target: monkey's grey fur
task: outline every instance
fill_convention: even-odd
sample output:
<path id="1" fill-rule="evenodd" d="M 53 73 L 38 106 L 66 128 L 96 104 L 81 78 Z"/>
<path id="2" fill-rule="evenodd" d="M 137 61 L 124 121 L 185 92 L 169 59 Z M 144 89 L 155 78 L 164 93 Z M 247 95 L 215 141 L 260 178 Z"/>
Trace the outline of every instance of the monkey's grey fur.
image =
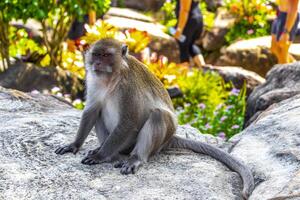
<path id="1" fill-rule="evenodd" d="M 227 153 L 210 145 L 203 143 L 181 138 L 174 135 L 177 127 L 177 122 L 173 106 L 171 100 L 162 84 L 143 64 L 127 53 L 127 46 L 120 43 L 112 39 L 103 39 L 93 44 L 86 54 L 85 62 L 87 73 L 86 77 L 87 89 L 87 99 L 85 108 L 82 115 L 79 129 L 74 142 L 66 146 L 58 148 L 56 154 L 63 154 L 69 152 L 76 153 L 82 145 L 94 125 L 100 145 L 97 149 L 90 151 L 81 163 L 90 165 L 99 163 L 117 161 L 116 167 L 121 167 L 121 174 L 127 174 L 134 173 L 143 163 L 147 162 L 150 156 L 167 148 L 186 148 L 198 153 L 203 153 L 209 155 L 225 164 L 232 170 L 237 172 L 241 175 L 244 185 L 243 192 L 243 196 L 247 199 L 254 189 L 254 181 L 251 171 L 239 161 Z M 121 159 L 121 154 L 129 154 L 128 159 Z"/>

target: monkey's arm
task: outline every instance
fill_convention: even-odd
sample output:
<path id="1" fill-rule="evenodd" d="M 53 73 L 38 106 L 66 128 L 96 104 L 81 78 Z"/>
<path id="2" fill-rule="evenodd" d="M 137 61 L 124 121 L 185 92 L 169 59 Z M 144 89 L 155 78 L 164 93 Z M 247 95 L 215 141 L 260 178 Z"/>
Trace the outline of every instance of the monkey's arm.
<path id="1" fill-rule="evenodd" d="M 99 117 L 99 114 L 101 106 L 99 104 L 95 103 L 91 105 L 87 104 L 84 110 L 81 118 L 80 125 L 75 138 L 74 142 L 68 145 L 63 147 L 60 147 L 54 152 L 61 155 L 66 153 L 69 152 L 76 154 L 83 143 L 94 126 L 96 122 L 97 117 Z"/>
<path id="2" fill-rule="evenodd" d="M 138 132 L 138 130 L 137 126 L 134 122 L 135 120 L 124 118 L 127 120 L 123 120 L 119 122 L 117 126 L 114 130 L 108 137 L 103 144 L 100 149 L 97 153 L 92 155 L 89 155 L 81 161 L 83 162 L 81 163 L 91 165 L 109 161 L 115 157 L 116 156 L 117 156 L 121 148 L 128 145 L 129 144 L 133 143 L 134 139 L 135 139 Z"/>

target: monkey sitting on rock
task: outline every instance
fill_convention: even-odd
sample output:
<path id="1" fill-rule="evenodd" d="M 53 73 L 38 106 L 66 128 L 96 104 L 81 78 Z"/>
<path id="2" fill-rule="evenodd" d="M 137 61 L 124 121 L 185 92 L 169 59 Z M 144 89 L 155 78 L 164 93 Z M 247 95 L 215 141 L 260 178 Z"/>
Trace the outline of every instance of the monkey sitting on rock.
<path id="1" fill-rule="evenodd" d="M 102 39 L 91 46 L 85 56 L 87 94 L 86 105 L 82 115 L 79 129 L 74 142 L 66 146 L 58 148 L 55 152 L 60 155 L 70 152 L 76 154 L 84 142 L 94 125 L 100 145 L 97 149 L 91 150 L 88 154 L 82 161 L 83 164 L 91 165 L 106 162 L 118 161 L 114 166 L 121 168 L 121 174 L 134 174 L 142 164 L 148 161 L 149 157 L 167 148 L 186 148 L 198 153 L 206 154 L 220 161 L 234 171 L 239 173 L 243 181 L 244 186 L 243 191 L 244 198 L 248 198 L 254 188 L 254 182 L 252 174 L 248 167 L 247 167 L 229 154 L 211 145 L 179 137 L 175 135 L 177 126 L 177 122 L 172 103 L 170 98 L 162 83 L 148 70 L 146 66 L 132 56 L 128 55 L 128 47 L 114 39 Z M 129 156 L 124 160 L 121 154 L 128 154 Z"/>

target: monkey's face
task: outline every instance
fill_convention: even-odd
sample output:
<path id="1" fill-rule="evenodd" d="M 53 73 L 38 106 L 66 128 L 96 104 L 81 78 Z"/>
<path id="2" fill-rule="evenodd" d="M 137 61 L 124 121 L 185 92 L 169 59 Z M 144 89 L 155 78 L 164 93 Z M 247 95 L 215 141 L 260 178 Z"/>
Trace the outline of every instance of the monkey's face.
<path id="1" fill-rule="evenodd" d="M 111 39 L 104 39 L 99 41 L 94 44 L 86 55 L 86 66 L 88 71 L 91 71 L 97 74 L 102 74 L 104 73 L 109 74 L 119 70 L 122 64 L 127 53 L 127 46 L 120 43 L 115 40 Z"/>

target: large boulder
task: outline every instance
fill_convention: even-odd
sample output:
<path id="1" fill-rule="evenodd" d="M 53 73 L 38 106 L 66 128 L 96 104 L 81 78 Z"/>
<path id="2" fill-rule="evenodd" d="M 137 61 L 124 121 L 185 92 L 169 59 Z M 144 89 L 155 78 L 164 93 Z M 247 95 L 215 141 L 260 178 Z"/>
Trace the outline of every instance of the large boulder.
<path id="1" fill-rule="evenodd" d="M 58 85 L 58 80 L 56 79 L 57 75 L 57 70 L 53 67 L 42 68 L 30 63 L 16 62 L 11 66 L 4 72 L 0 73 L 0 86 L 11 88 L 27 92 L 29 92 L 33 90 L 39 90 L 41 91 L 45 89 L 50 89 Z"/>
<path id="2" fill-rule="evenodd" d="M 27 199 L 147 199 L 203 199 L 242 200 L 240 195 L 242 183 L 238 175 L 208 156 L 200 155 L 188 151 L 172 149 L 155 156 L 134 175 L 124 176 L 110 164 L 105 164 L 90 166 L 82 165 L 80 161 L 88 150 L 97 147 L 97 141 L 94 131 L 77 155 L 67 154 L 60 157 L 53 152 L 58 146 L 71 142 L 78 128 L 81 112 L 51 96 L 38 94 L 23 93 L 18 91 L 5 89 L 0 87 L 0 120 L 2 127 L 0 131 L 1 138 L 0 165 L 0 199 L 23 199 L 25 194 Z M 300 94 L 277 104 L 271 109 L 263 113 L 258 120 L 241 133 L 235 136 L 228 142 L 209 136 L 202 135 L 192 128 L 187 126 L 180 126 L 176 134 L 185 137 L 206 142 L 223 148 L 234 156 L 240 159 L 250 167 L 255 177 L 256 187 L 249 200 L 274 199 L 299 199 L 300 190 L 299 186 L 300 162 L 299 138 L 300 126 L 299 122 L 300 112 Z"/>
<path id="3" fill-rule="evenodd" d="M 255 88 L 253 92 L 250 95 L 247 101 L 246 115 L 245 120 L 245 126 L 247 126 L 255 120 L 256 120 L 260 113 L 267 109 L 267 108 L 273 104 L 289 98 L 298 94 L 300 94 L 300 62 L 295 63 L 281 65 L 277 65 L 267 74 L 265 83 Z"/>
<path id="4" fill-rule="evenodd" d="M 228 66 L 221 66 L 223 67 L 218 66 L 206 65 L 202 68 L 206 71 L 213 71 L 217 73 L 222 76 L 226 83 L 227 82 L 231 82 L 234 86 L 234 87 L 238 89 L 242 89 L 244 86 L 245 83 L 246 85 L 247 91 L 247 95 L 248 95 L 252 92 L 254 88 L 260 85 L 265 82 L 265 79 L 253 72 L 244 69 L 240 67 Z"/>
<path id="5" fill-rule="evenodd" d="M 226 200 L 241 199 L 240 193 L 242 184 L 239 176 L 220 163 L 209 157 L 192 153 L 188 151 L 176 150 L 171 150 L 154 157 L 134 175 L 125 176 L 120 174 L 119 169 L 114 169 L 111 164 L 104 164 L 92 166 L 81 165 L 80 161 L 89 150 L 97 146 L 97 141 L 94 131 L 77 155 L 67 154 L 62 156 L 56 155 L 53 151 L 59 146 L 71 142 L 78 128 L 81 112 L 59 101 L 51 96 L 26 93 L 0 88 L 0 118 L 1 126 L 0 133 L 1 137 L 0 166 L 0 199 L 22 199 L 26 193 L 26 199 L 149 199 L 222 199 Z M 201 136 L 196 129 L 184 126 L 179 128 L 178 134 L 185 137 L 196 139 L 216 145 L 222 145 L 223 141 L 211 136 Z"/>
<path id="6" fill-rule="evenodd" d="M 27 63 L 18 61 L 11 65 L 8 69 L 0 73 L 0 86 L 4 87 L 11 88 L 26 92 L 30 92 L 34 90 L 37 90 L 41 92 L 45 90 L 50 90 L 54 87 L 60 87 L 64 93 L 71 94 L 73 98 L 78 97 L 84 97 L 83 90 L 84 86 L 83 85 L 83 81 L 75 76 L 70 75 L 66 72 L 56 67 L 40 67 L 35 65 L 31 63 Z"/>
<path id="7" fill-rule="evenodd" d="M 277 62 L 276 57 L 272 54 L 270 50 L 271 44 L 271 36 L 264 36 L 266 37 L 254 38 L 256 39 L 243 40 L 236 42 L 225 48 L 221 49 L 221 57 L 213 64 L 223 66 L 221 65 L 241 66 L 246 69 L 255 72 L 264 77 L 267 73 Z M 300 57 L 300 52 L 299 50 L 300 44 L 292 44 L 290 48 L 289 52 L 294 58 L 299 59 Z"/>
<path id="8" fill-rule="evenodd" d="M 244 161 L 255 173 L 256 187 L 249 199 L 252 200 L 300 200 L 300 194 L 300 125 L 299 121 L 300 117 L 300 95 L 298 95 L 273 105 L 273 108 L 263 112 L 254 124 L 252 124 L 240 134 L 231 139 L 234 147 L 231 154 Z"/>
<path id="9" fill-rule="evenodd" d="M 108 13 L 104 17 L 105 21 L 115 26 L 122 30 L 127 29 L 134 28 L 141 31 L 147 31 L 151 38 L 151 43 L 150 41 L 149 47 L 152 52 L 156 52 L 160 55 L 166 56 L 170 61 L 175 62 L 179 62 L 179 51 L 177 43 L 175 39 L 164 32 L 165 27 L 158 23 L 157 23 L 151 18 L 142 14 L 142 13 L 128 9 L 122 8 L 111 8 Z"/>

